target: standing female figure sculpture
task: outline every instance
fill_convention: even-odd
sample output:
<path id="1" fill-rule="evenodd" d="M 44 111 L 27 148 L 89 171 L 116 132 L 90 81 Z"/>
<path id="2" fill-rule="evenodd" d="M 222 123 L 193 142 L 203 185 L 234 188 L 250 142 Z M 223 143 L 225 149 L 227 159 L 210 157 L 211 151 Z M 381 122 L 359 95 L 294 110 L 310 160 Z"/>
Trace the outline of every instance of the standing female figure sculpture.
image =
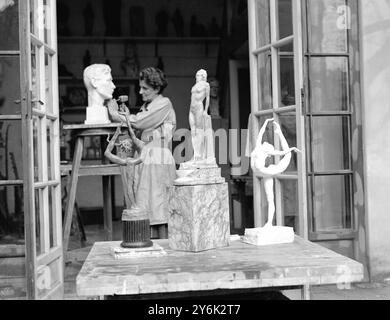
<path id="1" fill-rule="evenodd" d="M 274 197 L 274 176 L 283 173 L 288 167 L 291 160 L 291 151 L 300 152 L 297 148 L 294 147 L 290 148 L 282 132 L 279 124 L 274 121 L 273 119 L 266 120 L 261 129 L 258 136 L 255 148 L 251 155 L 251 166 L 254 173 L 262 177 L 264 182 L 264 186 L 268 204 L 268 219 L 265 227 L 272 227 L 275 210 Z M 274 126 L 274 131 L 281 143 L 282 151 L 275 150 L 274 146 L 266 142 L 262 143 L 264 133 L 269 122 L 273 122 Z M 266 164 L 266 159 L 273 156 L 283 156 L 283 157 L 278 164 L 272 164 L 268 166 Z"/>
<path id="2" fill-rule="evenodd" d="M 204 160 L 211 160 L 215 161 L 213 138 L 212 131 L 211 118 L 208 113 L 210 102 L 210 86 L 207 80 L 207 72 L 201 68 L 196 74 L 196 82 L 191 91 L 191 101 L 189 117 L 194 155 L 192 160 L 190 161 L 195 163 Z"/>

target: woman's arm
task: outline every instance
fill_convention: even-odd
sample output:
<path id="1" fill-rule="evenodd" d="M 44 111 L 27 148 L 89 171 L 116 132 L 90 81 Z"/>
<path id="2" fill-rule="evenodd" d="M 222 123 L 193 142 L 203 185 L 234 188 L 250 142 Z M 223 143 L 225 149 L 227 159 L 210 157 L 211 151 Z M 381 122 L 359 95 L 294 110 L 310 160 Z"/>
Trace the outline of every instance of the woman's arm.
<path id="1" fill-rule="evenodd" d="M 267 126 L 269 122 L 274 121 L 273 117 L 272 119 L 267 119 L 264 123 L 262 127 L 259 132 L 257 140 L 256 145 L 257 146 L 261 145 L 263 136 L 265 132 Z"/>
<path id="2" fill-rule="evenodd" d="M 271 155 L 276 156 L 283 156 L 293 151 L 298 152 L 300 152 L 300 150 L 294 147 L 290 148 L 282 151 L 276 150 L 268 153 Z"/>
<path id="3" fill-rule="evenodd" d="M 168 118 L 171 108 L 171 104 L 168 99 L 164 99 L 164 101 L 160 102 L 151 102 L 157 104 L 153 106 L 153 108 L 149 107 L 149 109 L 145 111 L 139 113 L 135 115 L 129 115 L 130 122 L 133 128 L 140 130 L 154 129 L 158 127 Z"/>
<path id="4" fill-rule="evenodd" d="M 124 123 L 126 122 L 126 118 L 123 114 L 119 113 L 119 107 L 117 102 L 115 101 L 117 100 L 111 99 L 107 104 L 108 111 L 111 118 L 114 122 Z M 130 115 L 128 108 L 126 107 L 125 113 Z"/>
<path id="5" fill-rule="evenodd" d="M 206 82 L 206 98 L 205 111 L 207 115 L 208 113 L 208 112 L 210 101 L 210 86 L 208 82 Z"/>

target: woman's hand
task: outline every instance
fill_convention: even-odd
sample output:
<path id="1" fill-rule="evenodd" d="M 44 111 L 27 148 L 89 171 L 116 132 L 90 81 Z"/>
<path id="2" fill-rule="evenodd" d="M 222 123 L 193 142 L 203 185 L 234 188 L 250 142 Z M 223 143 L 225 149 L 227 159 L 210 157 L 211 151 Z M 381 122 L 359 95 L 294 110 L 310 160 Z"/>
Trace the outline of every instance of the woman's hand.
<path id="1" fill-rule="evenodd" d="M 117 101 L 115 99 L 111 99 L 107 104 L 107 106 L 108 108 L 113 110 L 117 110 L 119 109 Z"/>

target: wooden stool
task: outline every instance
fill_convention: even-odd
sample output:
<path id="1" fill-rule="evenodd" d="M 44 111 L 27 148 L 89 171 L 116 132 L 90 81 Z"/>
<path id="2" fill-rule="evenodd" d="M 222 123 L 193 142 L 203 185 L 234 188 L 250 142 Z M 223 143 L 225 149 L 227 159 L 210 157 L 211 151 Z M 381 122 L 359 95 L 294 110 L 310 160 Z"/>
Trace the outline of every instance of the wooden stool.
<path id="1" fill-rule="evenodd" d="M 114 133 L 116 129 L 121 124 L 115 123 L 105 125 L 86 125 L 82 124 L 76 125 L 64 125 L 63 130 L 76 130 L 76 139 L 73 160 L 71 169 L 71 173 L 67 188 L 68 194 L 66 205 L 63 230 L 63 242 L 64 254 L 65 258 L 68 249 L 73 210 L 74 209 L 77 187 L 78 178 L 81 176 L 102 176 L 103 188 L 103 207 L 104 221 L 105 241 L 111 241 L 113 232 L 112 223 L 112 208 L 111 183 L 110 176 L 120 175 L 119 165 L 113 164 L 109 164 L 109 160 L 104 158 L 104 152 L 107 144 L 106 140 L 108 135 Z M 84 143 L 84 137 L 101 136 L 101 153 L 102 165 L 81 165 L 81 161 L 83 153 Z"/>

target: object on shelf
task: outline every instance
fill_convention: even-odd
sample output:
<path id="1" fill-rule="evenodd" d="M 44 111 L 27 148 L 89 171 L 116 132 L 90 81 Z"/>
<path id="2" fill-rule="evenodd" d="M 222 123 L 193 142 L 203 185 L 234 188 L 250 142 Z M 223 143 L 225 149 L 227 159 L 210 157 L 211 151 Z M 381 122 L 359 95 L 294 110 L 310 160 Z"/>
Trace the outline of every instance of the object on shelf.
<path id="1" fill-rule="evenodd" d="M 211 78 L 209 82 L 210 86 L 210 114 L 213 119 L 218 118 L 220 118 L 219 108 L 220 110 L 219 101 L 219 82 L 217 79 L 213 78 L 212 80 Z"/>
<path id="2" fill-rule="evenodd" d="M 213 17 L 209 26 L 208 35 L 208 36 L 213 37 L 220 37 L 221 35 L 221 29 L 218 24 L 217 21 L 216 17 Z"/>
<path id="3" fill-rule="evenodd" d="M 173 23 L 177 38 L 178 37 L 183 37 L 184 35 L 184 20 L 182 15 L 180 9 L 177 8 L 174 13 L 172 19 L 172 23 Z"/>
<path id="4" fill-rule="evenodd" d="M 59 64 L 58 68 L 59 76 L 62 77 L 73 77 L 73 74 L 67 69 L 65 65 L 61 64 Z"/>
<path id="5" fill-rule="evenodd" d="M 83 69 L 87 68 L 90 64 L 91 66 L 91 58 L 90 51 L 88 50 L 86 50 L 86 52 L 83 58 Z"/>
<path id="6" fill-rule="evenodd" d="M 61 36 L 71 36 L 71 34 L 68 23 L 70 14 L 69 13 L 69 9 L 67 5 L 63 2 L 58 2 L 57 7 L 57 21 L 58 35 Z"/>
<path id="7" fill-rule="evenodd" d="M 92 36 L 93 33 L 94 21 L 95 18 L 94 13 L 92 6 L 90 2 L 88 2 L 84 10 L 83 9 L 84 24 L 85 32 L 85 36 Z"/>
<path id="8" fill-rule="evenodd" d="M 84 87 L 82 86 L 75 86 L 73 87 L 67 87 L 67 94 L 65 104 L 68 106 L 86 106 L 88 102 L 87 97 L 87 93 Z"/>
<path id="9" fill-rule="evenodd" d="M 139 63 L 138 59 L 137 48 L 135 44 L 129 43 L 125 45 L 125 57 L 121 62 L 120 67 L 123 72 L 124 76 L 134 79 L 138 78 L 139 68 Z"/>
<path id="10" fill-rule="evenodd" d="M 122 36 L 121 25 L 121 0 L 103 0 L 103 15 L 105 23 L 106 28 L 105 35 L 108 36 Z"/>
<path id="11" fill-rule="evenodd" d="M 143 7 L 139 6 L 131 6 L 129 11 L 130 21 L 130 36 L 141 37 L 145 36 L 145 11 Z"/>
<path id="12" fill-rule="evenodd" d="M 158 11 L 156 15 L 155 20 L 157 27 L 157 31 L 156 36 L 159 37 L 167 37 L 168 35 L 168 31 L 169 15 L 167 11 L 163 8 Z"/>
<path id="13" fill-rule="evenodd" d="M 156 67 L 162 71 L 164 71 L 164 64 L 163 60 L 161 56 L 159 56 L 158 59 Z"/>
<path id="14" fill-rule="evenodd" d="M 198 23 L 197 21 L 197 17 L 194 15 L 191 16 L 190 29 L 190 36 L 193 37 L 206 37 L 207 35 L 206 29 L 203 25 Z"/>

